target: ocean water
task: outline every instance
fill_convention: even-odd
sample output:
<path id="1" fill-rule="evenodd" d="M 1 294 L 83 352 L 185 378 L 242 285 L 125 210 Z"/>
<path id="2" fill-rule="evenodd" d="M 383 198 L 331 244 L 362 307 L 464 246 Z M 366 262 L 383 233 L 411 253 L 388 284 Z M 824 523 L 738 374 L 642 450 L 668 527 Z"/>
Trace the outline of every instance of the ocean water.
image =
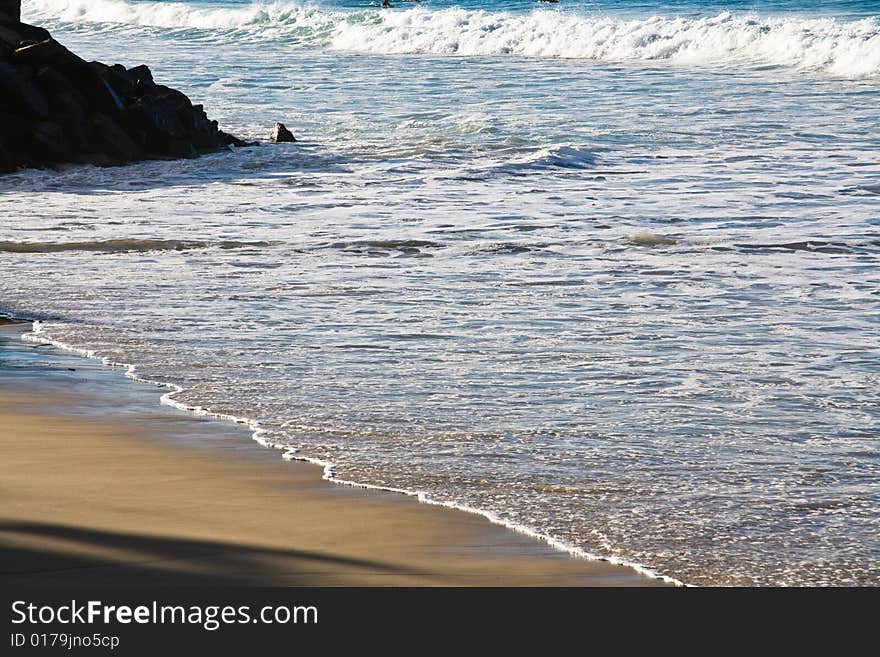
<path id="1" fill-rule="evenodd" d="M 261 441 L 327 465 L 328 476 L 421 494 L 425 499 L 470 508 L 580 553 L 621 560 L 691 585 L 880 585 L 880 1 L 624 1 L 426 0 L 384 10 L 356 0 L 259 3 L 237 1 L 25 0 L 24 13 L 88 59 L 151 66 L 158 80 L 181 88 L 231 132 L 248 139 L 265 139 L 274 121 L 283 120 L 299 138 L 297 145 L 265 145 L 184 161 L 13 174 L 0 178 L 0 310 L 41 319 L 40 336 L 135 367 L 139 376 L 180 386 L 175 402 L 253 421 Z M 296 508 L 278 508 L 278 523 L 296 522 Z"/>

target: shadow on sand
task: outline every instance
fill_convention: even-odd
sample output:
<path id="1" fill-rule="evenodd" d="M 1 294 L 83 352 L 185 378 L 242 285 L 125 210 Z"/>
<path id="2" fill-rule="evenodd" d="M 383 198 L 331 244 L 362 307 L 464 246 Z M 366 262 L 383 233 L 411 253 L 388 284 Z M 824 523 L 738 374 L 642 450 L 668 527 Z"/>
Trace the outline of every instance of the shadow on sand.
<path id="1" fill-rule="evenodd" d="M 354 573 L 364 574 L 374 581 L 390 575 L 389 583 L 397 583 L 401 575 L 426 577 L 426 573 L 381 562 L 348 558 L 332 554 L 288 549 L 276 549 L 225 542 L 120 533 L 66 525 L 32 522 L 0 521 L 0 586 L 20 585 L 56 587 L 70 585 L 95 586 L 202 586 L 206 585 L 291 586 L 331 585 Z"/>

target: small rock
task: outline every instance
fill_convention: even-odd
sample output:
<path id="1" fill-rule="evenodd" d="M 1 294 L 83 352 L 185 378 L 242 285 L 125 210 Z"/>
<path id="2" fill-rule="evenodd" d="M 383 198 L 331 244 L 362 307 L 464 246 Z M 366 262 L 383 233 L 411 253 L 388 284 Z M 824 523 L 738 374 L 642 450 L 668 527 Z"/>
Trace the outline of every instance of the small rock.
<path id="1" fill-rule="evenodd" d="M 275 143 L 295 142 L 296 140 L 294 136 L 286 127 L 283 123 L 276 122 L 269 140 Z"/>

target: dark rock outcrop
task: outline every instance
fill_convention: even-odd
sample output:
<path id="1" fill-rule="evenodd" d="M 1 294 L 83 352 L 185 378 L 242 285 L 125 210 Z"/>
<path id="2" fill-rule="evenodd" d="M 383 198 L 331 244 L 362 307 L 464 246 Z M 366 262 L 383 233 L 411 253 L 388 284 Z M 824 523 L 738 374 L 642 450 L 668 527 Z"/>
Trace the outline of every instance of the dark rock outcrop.
<path id="1" fill-rule="evenodd" d="M 276 143 L 286 143 L 295 142 L 296 140 L 292 132 L 289 131 L 283 123 L 276 122 L 270 137 L 271 142 Z"/>
<path id="2" fill-rule="evenodd" d="M 16 22 L 20 21 L 21 9 L 21 0 L 0 0 L 0 17 L 6 20 L 16 21 Z"/>
<path id="3" fill-rule="evenodd" d="M 143 65 L 130 68 L 85 61 L 54 40 L 46 30 L 4 18 L 0 12 L 0 173 L 27 167 L 45 168 L 65 163 L 88 163 L 103 166 L 119 165 L 145 159 L 191 157 L 233 146 L 249 145 L 220 130 L 216 121 L 209 120 L 202 105 L 194 105 L 184 93 L 155 82 L 150 69 Z"/>

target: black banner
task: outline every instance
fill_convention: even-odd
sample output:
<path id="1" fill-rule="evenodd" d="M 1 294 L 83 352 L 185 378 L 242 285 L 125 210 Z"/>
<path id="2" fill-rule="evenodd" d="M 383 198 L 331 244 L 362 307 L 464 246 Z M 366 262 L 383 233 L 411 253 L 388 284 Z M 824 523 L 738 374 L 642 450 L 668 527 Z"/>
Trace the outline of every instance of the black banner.
<path id="1" fill-rule="evenodd" d="M 251 655 L 260 650 L 284 651 L 391 648 L 429 654 L 477 637 L 496 646 L 539 645 L 556 649 L 572 641 L 583 643 L 583 649 L 609 640 L 622 647 L 639 641 L 663 643 L 692 640 L 692 634 L 711 632 L 725 644 L 747 642 L 748 637 L 786 634 L 788 626 L 801 628 L 790 639 L 804 638 L 810 632 L 847 626 L 847 637 L 871 626 L 868 611 L 876 607 L 856 592 L 765 589 L 425 589 L 335 588 L 245 589 L 207 588 L 122 591 L 116 589 L 4 591 L 5 655 L 54 654 L 132 655 L 137 654 Z M 875 599 L 877 590 L 862 592 Z"/>

